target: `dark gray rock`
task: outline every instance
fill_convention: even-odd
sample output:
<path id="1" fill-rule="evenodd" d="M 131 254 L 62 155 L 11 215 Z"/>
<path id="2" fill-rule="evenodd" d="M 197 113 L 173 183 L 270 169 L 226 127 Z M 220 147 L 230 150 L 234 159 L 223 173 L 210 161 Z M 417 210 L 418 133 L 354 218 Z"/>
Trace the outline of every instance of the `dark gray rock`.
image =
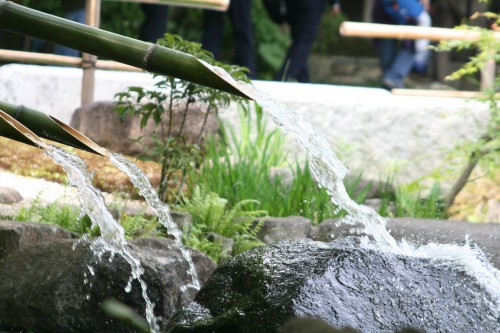
<path id="1" fill-rule="evenodd" d="M 144 317 L 145 304 L 138 281 L 133 280 L 131 293 L 124 290 L 131 275 L 130 265 L 120 256 L 115 256 L 111 263 L 105 254 L 102 260 L 97 259 L 87 244 L 71 240 L 48 243 L 40 243 L 13 254 L 0 263 L 0 330 L 34 331 L 38 333 L 49 332 L 87 332 L 105 333 L 134 332 L 132 328 L 105 315 L 99 305 L 107 299 L 115 299 L 127 305 Z M 190 290 L 188 294 L 182 294 L 180 287 L 192 281 L 187 272 L 188 265 L 172 241 L 165 238 L 153 238 L 151 239 L 137 239 L 130 242 L 130 248 L 133 255 L 139 259 L 144 270 L 143 278 L 147 285 L 147 294 L 155 306 L 155 315 L 161 317 L 160 327 L 164 329 L 174 312 L 194 298 L 194 291 Z M 201 282 L 205 281 L 215 268 L 215 263 L 199 252 L 192 251 L 193 259 L 198 269 Z"/>
<path id="2" fill-rule="evenodd" d="M 4 187 L 0 186 L 0 204 L 10 204 L 17 203 L 23 200 L 22 196 L 20 194 L 17 190 L 8 187 Z"/>
<path id="3" fill-rule="evenodd" d="M 306 218 L 298 216 L 292 216 L 284 218 L 267 217 L 262 221 L 262 226 L 256 237 L 268 245 L 275 243 L 282 240 L 290 240 L 304 238 L 308 237 L 311 230 L 311 221 Z"/>
<path id="4" fill-rule="evenodd" d="M 478 245 L 497 269 L 500 269 L 500 224 L 496 223 L 472 223 L 460 221 L 439 220 L 406 218 L 399 218 L 395 219 L 388 219 L 387 228 L 393 237 L 398 240 L 405 239 L 420 245 L 424 245 L 432 242 L 439 243 L 446 243 L 463 242 L 466 238 Z"/>
<path id="5" fill-rule="evenodd" d="M 329 242 L 334 240 L 339 239 L 345 238 L 351 236 L 358 236 L 362 234 L 362 225 L 354 225 L 343 223 L 341 219 L 326 219 L 319 224 L 315 233 L 310 238 L 317 241 L 325 242 Z"/>
<path id="6" fill-rule="evenodd" d="M 156 126 L 152 118 L 147 123 L 142 129 L 139 117 L 126 116 L 121 120 L 118 113 L 113 110 L 113 102 L 100 101 L 87 104 L 79 108 L 73 113 L 70 125 L 91 139 L 98 144 L 115 152 L 135 156 L 144 152 L 144 148 L 143 144 L 131 140 L 147 135 L 155 130 Z M 186 136 L 189 142 L 193 143 L 196 141 L 205 117 L 205 113 L 201 110 L 191 106 L 188 111 L 188 115 L 184 124 L 182 118 L 185 111 L 180 105 L 178 110 L 174 111 L 173 116 L 173 125 L 171 135 L 175 137 L 178 136 L 182 126 L 182 134 Z M 216 116 L 212 113 L 208 118 L 205 126 L 204 133 L 216 134 L 218 130 L 218 125 Z M 163 120 L 165 126 L 168 126 L 168 115 Z M 152 146 L 152 141 L 142 141 L 148 146 Z"/>
<path id="7" fill-rule="evenodd" d="M 258 248 L 241 254 L 220 265 L 187 309 L 175 317 L 168 332 L 172 333 L 187 332 L 247 333 L 263 332 L 270 333 L 275 332 L 290 319 L 297 317 L 318 317 L 335 327 L 351 327 L 360 331 L 381 333 L 398 331 L 406 327 L 412 327 L 428 332 L 500 332 L 500 320 L 495 308 L 496 300 L 460 269 L 452 267 L 439 261 L 399 255 L 361 248 L 355 238 L 326 243 L 303 240 L 282 242 L 263 248 Z"/>
<path id="8" fill-rule="evenodd" d="M 192 215 L 186 212 L 178 211 L 171 211 L 170 213 L 173 220 L 181 231 L 184 230 L 189 230 L 191 229 L 193 224 L 193 220 Z"/>
<path id="9" fill-rule="evenodd" d="M 225 237 L 219 234 L 212 232 L 211 232 L 207 234 L 207 239 L 211 242 L 220 245 L 221 249 L 221 257 L 224 259 L 230 257 L 233 253 L 234 240 L 231 238 Z"/>
<path id="10" fill-rule="evenodd" d="M 49 224 L 9 221 L 0 221 L 0 259 L 34 244 L 52 241 L 59 239 L 68 239 L 73 238 L 73 235 L 69 232 L 57 226 Z"/>

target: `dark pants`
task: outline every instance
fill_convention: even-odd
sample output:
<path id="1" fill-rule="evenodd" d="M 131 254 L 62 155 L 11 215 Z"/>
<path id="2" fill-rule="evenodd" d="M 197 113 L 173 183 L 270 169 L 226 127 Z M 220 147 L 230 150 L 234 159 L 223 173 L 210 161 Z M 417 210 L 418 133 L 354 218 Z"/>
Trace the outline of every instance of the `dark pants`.
<path id="1" fill-rule="evenodd" d="M 164 5 L 146 4 L 141 4 L 141 8 L 144 13 L 145 17 L 141 30 L 139 39 L 145 41 L 156 43 L 157 40 L 163 37 L 166 31 L 166 27 L 168 16 L 168 11 L 169 7 Z"/>
<path id="2" fill-rule="evenodd" d="M 325 7 L 325 0 L 287 0 L 287 20 L 290 25 L 292 44 L 288 51 L 286 58 L 281 68 L 275 76 L 275 80 L 285 81 L 292 80 L 296 80 L 300 82 L 310 82 L 308 67 L 307 61 L 316 36 L 321 17 Z"/>
<path id="3" fill-rule="evenodd" d="M 249 77 L 255 78 L 255 61 L 251 13 L 252 4 L 251 0 L 235 0 L 230 2 L 227 14 L 232 24 L 235 47 L 235 51 L 234 62 L 238 65 L 246 67 L 250 70 Z M 217 11 L 206 10 L 204 17 L 204 33 L 201 41 L 203 48 L 213 53 L 215 59 L 219 59 L 222 47 L 224 26 L 225 17 L 226 13 Z"/>

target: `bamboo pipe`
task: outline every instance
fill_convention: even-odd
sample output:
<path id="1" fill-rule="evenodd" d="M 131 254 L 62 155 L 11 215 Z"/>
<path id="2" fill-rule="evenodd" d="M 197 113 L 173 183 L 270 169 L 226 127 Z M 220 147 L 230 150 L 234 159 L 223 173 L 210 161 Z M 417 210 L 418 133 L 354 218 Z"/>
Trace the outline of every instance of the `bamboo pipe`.
<path id="1" fill-rule="evenodd" d="M 20 142 L 40 148 L 48 147 L 35 133 L 34 133 L 26 127 L 9 115 L 0 109 L 0 135 L 16 141 Z"/>
<path id="2" fill-rule="evenodd" d="M 479 39 L 482 34 L 478 31 L 460 30 L 454 29 L 430 27 L 408 26 L 371 23 L 353 22 L 348 21 L 341 23 L 339 30 L 342 36 L 356 37 L 375 38 L 413 39 L 426 39 L 434 41 L 455 40 L 463 40 L 474 41 Z M 500 32 L 492 32 L 495 39 L 500 40 Z"/>
<path id="3" fill-rule="evenodd" d="M 38 136 L 46 139 L 67 145 L 96 154 L 107 156 L 107 150 L 101 147 L 85 136 L 57 119 L 42 112 L 27 108 L 23 106 L 19 106 L 2 101 L 0 101 L 0 109 L 17 122 L 21 123 L 24 127 L 29 128 L 29 131 L 34 133 L 34 137 Z M 21 142 L 27 143 L 10 131 L 4 132 L 10 127 L 4 127 L 5 123 L 0 123 L 0 135 L 8 137 Z"/>
<path id="4" fill-rule="evenodd" d="M 199 8 L 204 9 L 208 9 L 220 11 L 225 11 L 228 9 L 230 1 L 228 0 L 109 0 L 107 1 L 130 2 L 143 3 L 158 4 L 178 6 Z M 232 0 L 235 1 L 242 1 L 240 0 Z"/>
<path id="5" fill-rule="evenodd" d="M 77 67 L 81 67 L 82 63 L 82 59 L 78 57 L 65 56 L 61 55 L 38 53 L 31 52 L 0 49 L 0 60 L 5 61 L 10 61 L 26 63 L 33 63 L 47 65 L 53 65 Z M 142 69 L 117 62 L 105 60 L 97 60 L 95 65 L 97 69 L 130 71 L 142 71 Z"/>
<path id="6" fill-rule="evenodd" d="M 21 6 L 6 0 L 0 0 L 0 28 L 9 31 L 42 39 L 53 43 L 62 45 L 104 58 L 113 60 L 152 72 L 171 76 L 217 89 L 252 100 L 252 95 L 244 91 L 236 81 L 227 75 L 223 75 L 218 68 L 210 66 L 191 55 L 154 44 L 137 40 L 99 29 L 94 28 L 58 17 Z"/>

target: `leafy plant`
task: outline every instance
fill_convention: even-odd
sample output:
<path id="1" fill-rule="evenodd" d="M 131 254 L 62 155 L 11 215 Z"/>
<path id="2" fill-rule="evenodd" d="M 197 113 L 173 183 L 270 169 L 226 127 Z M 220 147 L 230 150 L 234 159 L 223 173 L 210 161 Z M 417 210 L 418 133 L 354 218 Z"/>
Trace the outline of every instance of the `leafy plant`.
<path id="1" fill-rule="evenodd" d="M 48 223 L 55 224 L 69 231 L 80 235 L 89 232 L 88 226 L 86 223 L 85 219 L 79 216 L 79 212 L 77 208 L 59 204 L 58 202 L 54 202 L 48 205 L 43 205 L 39 196 L 38 195 L 33 201 L 30 207 L 22 207 L 12 218 L 17 221 L 34 222 Z"/>
<path id="2" fill-rule="evenodd" d="M 394 217 L 409 217 L 420 218 L 443 219 L 447 219 L 449 216 L 442 198 L 442 190 L 438 183 L 434 184 L 429 193 L 425 198 L 421 197 L 420 193 L 416 196 L 411 194 L 403 188 L 398 189 L 396 197 L 396 209 L 394 213 Z"/>
<path id="3" fill-rule="evenodd" d="M 500 77 L 496 76 L 489 87 L 484 87 L 483 96 L 477 99 L 488 104 L 490 115 L 489 122 L 485 131 L 476 141 L 468 143 L 455 150 L 465 154 L 465 166 L 457 178 L 450 191 L 446 195 L 444 204 L 447 209 L 453 205 L 456 197 L 461 191 L 469 180 L 474 168 L 482 161 L 488 163 L 488 161 L 497 160 L 500 149 L 500 110 L 498 102 L 498 95 L 494 87 L 500 86 Z M 480 32 L 480 39 L 473 41 L 442 41 L 436 48 L 437 51 L 449 51 L 455 49 L 477 49 L 476 55 L 471 57 L 469 61 L 458 70 L 451 74 L 447 79 L 454 80 L 467 76 L 474 75 L 484 70 L 490 62 L 496 63 L 500 62 L 500 41 L 494 37 L 493 32 L 484 28 L 468 26 L 464 24 L 455 28 L 458 29 Z M 498 26 L 500 23 L 500 15 L 493 13 L 476 13 L 475 16 L 482 15 L 489 19 Z"/>
<path id="4" fill-rule="evenodd" d="M 217 194 L 206 190 L 200 186 L 196 186 L 192 194 L 191 198 L 185 198 L 180 208 L 190 213 L 193 218 L 193 227 L 189 230 L 185 231 L 184 237 L 184 241 L 187 246 L 197 249 L 205 253 L 217 262 L 225 258 L 221 244 L 216 242 L 212 241 L 210 236 L 215 233 L 227 238 L 231 238 L 234 242 L 232 250 L 232 254 L 236 254 L 257 246 L 265 245 L 256 237 L 261 225 L 254 220 L 260 216 L 266 215 L 266 211 L 259 211 L 255 210 L 251 211 L 245 209 L 245 205 L 252 200 L 247 200 L 241 201 L 229 208 L 227 204 L 227 200 L 222 198 Z"/>
<path id="5" fill-rule="evenodd" d="M 202 152 L 199 146 L 209 114 L 216 113 L 220 107 L 226 106 L 232 101 L 243 103 L 242 99 L 233 95 L 215 89 L 167 76 L 154 75 L 156 82 L 153 89 L 141 87 L 131 87 L 125 92 L 116 94 L 117 101 L 115 110 L 123 117 L 128 114 L 135 117 L 139 117 L 141 128 L 145 127 L 151 119 L 155 125 L 155 130 L 137 139 L 140 143 L 151 142 L 151 146 L 145 145 L 145 152 L 140 158 L 144 160 L 153 160 L 161 165 L 160 185 L 158 191 L 160 198 L 164 201 L 170 201 L 179 196 L 184 183 L 187 172 L 200 164 Z M 194 55 L 199 59 L 213 65 L 221 67 L 237 80 L 249 82 L 244 68 L 231 65 L 224 65 L 214 60 L 212 55 L 207 51 L 202 49 L 199 43 L 189 42 L 176 35 L 166 34 L 158 43 L 169 48 Z M 193 143 L 188 140 L 184 133 L 186 120 L 189 114 L 200 109 L 205 115 L 199 132 Z M 168 185 L 174 183 L 178 185 L 174 193 L 169 193 Z M 181 118 L 180 125 L 174 126 L 174 119 L 176 115 Z"/>
<path id="6" fill-rule="evenodd" d="M 199 169 L 190 171 L 188 179 L 191 187 L 199 184 L 204 186 L 207 190 L 217 193 L 227 199 L 229 208 L 241 201 L 251 199 L 257 201 L 258 205 L 251 201 L 247 203 L 248 209 L 261 209 L 267 211 L 270 216 L 281 217 L 299 215 L 311 219 L 314 223 L 318 223 L 327 218 L 339 216 L 337 206 L 333 204 L 326 190 L 320 188 L 312 177 L 307 161 L 304 163 L 288 161 L 284 147 L 285 137 L 278 129 L 269 129 L 261 108 L 257 104 L 252 109 L 242 107 L 239 111 L 239 127 L 224 123 L 221 127 L 222 137 L 226 140 L 208 140 L 206 147 L 206 153 L 204 162 Z M 360 203 L 364 202 L 366 193 L 370 188 L 366 187 L 361 191 L 357 191 L 361 180 L 361 175 L 346 182 L 347 190 L 350 195 L 356 194 L 354 199 Z"/>

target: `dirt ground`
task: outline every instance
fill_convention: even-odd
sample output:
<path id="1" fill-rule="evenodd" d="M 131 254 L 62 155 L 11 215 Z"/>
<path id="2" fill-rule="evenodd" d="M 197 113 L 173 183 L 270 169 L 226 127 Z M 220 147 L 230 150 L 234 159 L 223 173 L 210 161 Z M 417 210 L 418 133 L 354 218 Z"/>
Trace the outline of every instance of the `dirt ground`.
<path id="1" fill-rule="evenodd" d="M 62 167 L 58 165 L 39 148 L 34 147 L 8 139 L 0 137 L 0 169 L 18 174 L 23 176 L 36 177 L 40 177 L 55 182 L 64 183 L 68 182 L 67 176 Z M 73 152 L 87 163 L 89 171 L 94 173 L 94 185 L 103 191 L 113 193 L 123 192 L 130 193 L 134 193 L 134 188 L 127 175 L 113 165 L 108 158 L 76 149 Z M 160 168 L 158 164 L 151 162 L 142 162 L 134 158 L 128 157 L 132 161 L 146 174 L 153 186 L 158 186 Z"/>

